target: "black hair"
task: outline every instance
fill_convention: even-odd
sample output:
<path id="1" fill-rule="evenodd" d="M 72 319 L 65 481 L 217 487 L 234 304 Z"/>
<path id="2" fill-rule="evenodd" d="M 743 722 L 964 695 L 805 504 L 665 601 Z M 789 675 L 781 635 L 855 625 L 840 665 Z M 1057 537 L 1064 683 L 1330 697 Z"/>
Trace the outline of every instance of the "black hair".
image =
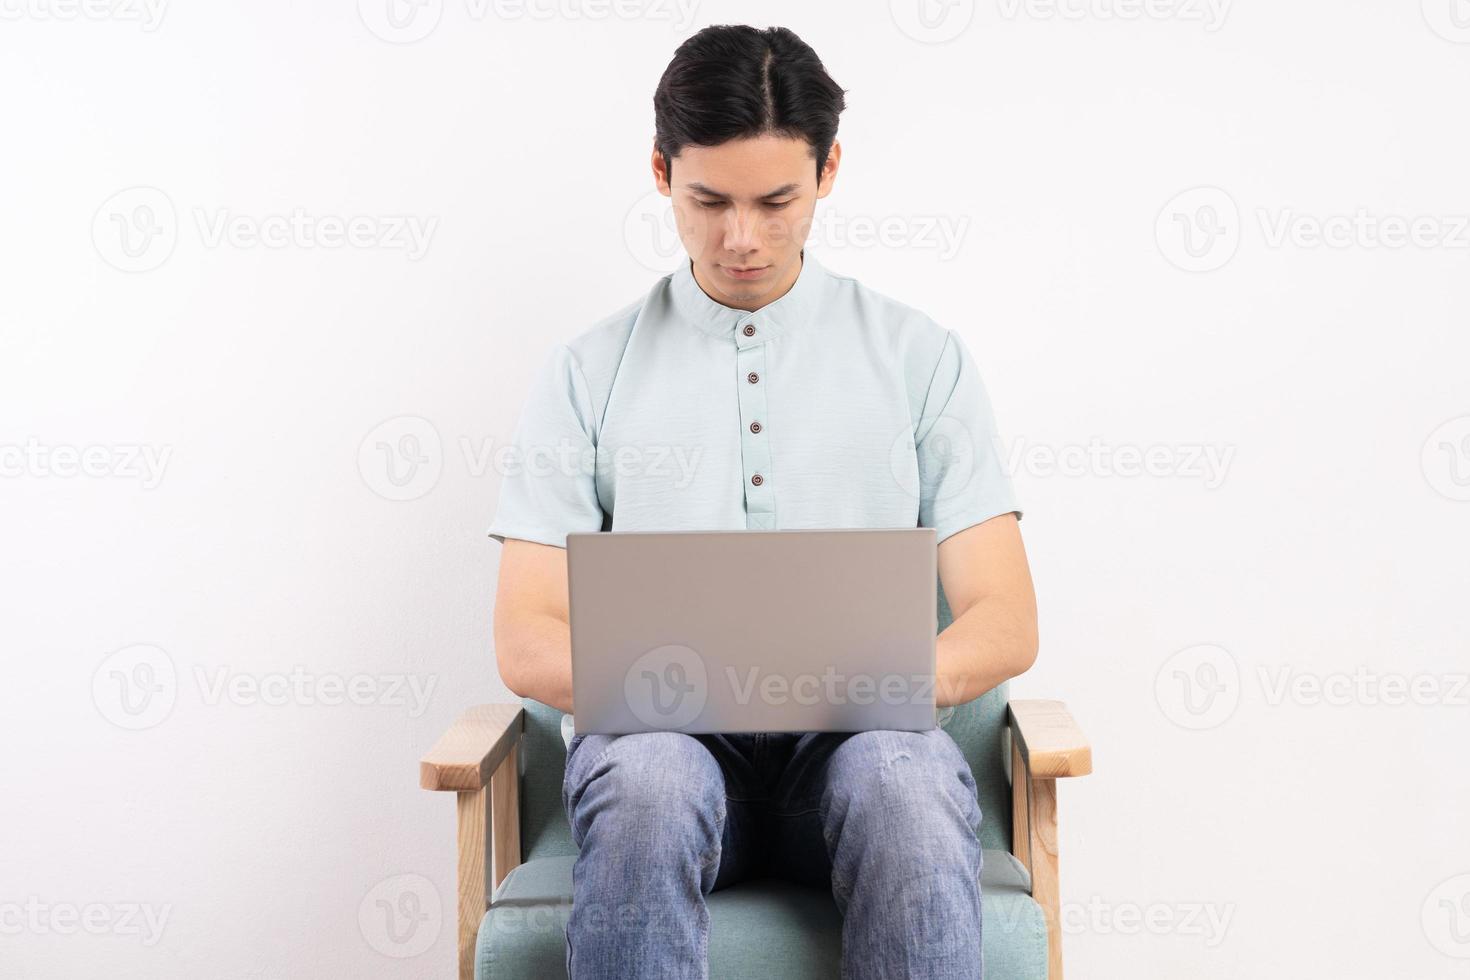
<path id="1" fill-rule="evenodd" d="M 667 175 L 671 181 L 672 161 L 686 145 L 715 146 L 730 140 L 767 135 L 804 139 L 813 150 L 819 179 L 837 132 L 839 114 L 845 107 L 844 92 L 829 75 L 814 50 L 792 31 L 783 27 L 756 28 L 746 25 L 712 25 L 698 31 L 679 46 L 654 91 L 655 145 L 664 158 Z"/>

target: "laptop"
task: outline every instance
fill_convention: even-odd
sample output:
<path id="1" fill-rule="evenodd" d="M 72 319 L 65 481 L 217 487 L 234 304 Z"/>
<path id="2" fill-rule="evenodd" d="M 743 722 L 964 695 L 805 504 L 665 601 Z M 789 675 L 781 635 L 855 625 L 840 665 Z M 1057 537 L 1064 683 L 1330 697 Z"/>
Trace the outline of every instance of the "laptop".
<path id="1" fill-rule="evenodd" d="M 937 542 L 934 528 L 576 532 L 566 535 L 575 727 L 578 734 L 620 734 L 671 730 L 689 733 L 852 732 L 879 729 L 922 731 L 936 727 L 934 678 L 937 623 Z"/>

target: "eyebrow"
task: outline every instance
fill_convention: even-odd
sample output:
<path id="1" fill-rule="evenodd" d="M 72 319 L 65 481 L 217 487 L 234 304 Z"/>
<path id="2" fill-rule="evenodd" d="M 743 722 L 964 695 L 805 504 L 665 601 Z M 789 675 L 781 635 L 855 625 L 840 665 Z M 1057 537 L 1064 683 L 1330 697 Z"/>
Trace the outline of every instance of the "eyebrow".
<path id="1" fill-rule="evenodd" d="M 727 194 L 716 190 L 696 181 L 685 185 L 693 192 L 720 198 L 729 198 Z M 785 195 L 793 193 L 799 189 L 801 185 L 797 183 L 788 183 L 778 188 L 759 196 L 762 200 Z"/>

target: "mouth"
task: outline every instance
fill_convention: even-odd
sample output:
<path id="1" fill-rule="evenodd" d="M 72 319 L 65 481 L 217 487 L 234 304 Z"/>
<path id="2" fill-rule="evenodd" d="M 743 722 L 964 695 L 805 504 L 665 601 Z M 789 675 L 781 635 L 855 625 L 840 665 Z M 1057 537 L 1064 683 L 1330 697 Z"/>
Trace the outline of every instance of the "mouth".
<path id="1" fill-rule="evenodd" d="M 771 267 L 770 265 L 760 266 L 737 267 L 733 266 L 720 266 L 724 272 L 734 278 L 744 280 L 756 279 L 768 272 Z"/>

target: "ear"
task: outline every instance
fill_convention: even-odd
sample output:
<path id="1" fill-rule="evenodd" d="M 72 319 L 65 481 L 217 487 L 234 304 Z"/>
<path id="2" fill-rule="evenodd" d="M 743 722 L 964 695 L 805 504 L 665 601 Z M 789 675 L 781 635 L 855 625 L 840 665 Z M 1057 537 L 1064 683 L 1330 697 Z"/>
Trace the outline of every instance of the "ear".
<path id="1" fill-rule="evenodd" d="M 826 197 L 832 190 L 840 163 L 841 151 L 840 141 L 834 140 L 819 177 L 819 183 L 816 196 L 820 199 Z"/>
<path id="2" fill-rule="evenodd" d="M 651 165 L 656 187 L 663 196 L 671 196 L 670 175 L 666 168 L 663 155 L 658 148 L 655 141 L 651 159 Z"/>

